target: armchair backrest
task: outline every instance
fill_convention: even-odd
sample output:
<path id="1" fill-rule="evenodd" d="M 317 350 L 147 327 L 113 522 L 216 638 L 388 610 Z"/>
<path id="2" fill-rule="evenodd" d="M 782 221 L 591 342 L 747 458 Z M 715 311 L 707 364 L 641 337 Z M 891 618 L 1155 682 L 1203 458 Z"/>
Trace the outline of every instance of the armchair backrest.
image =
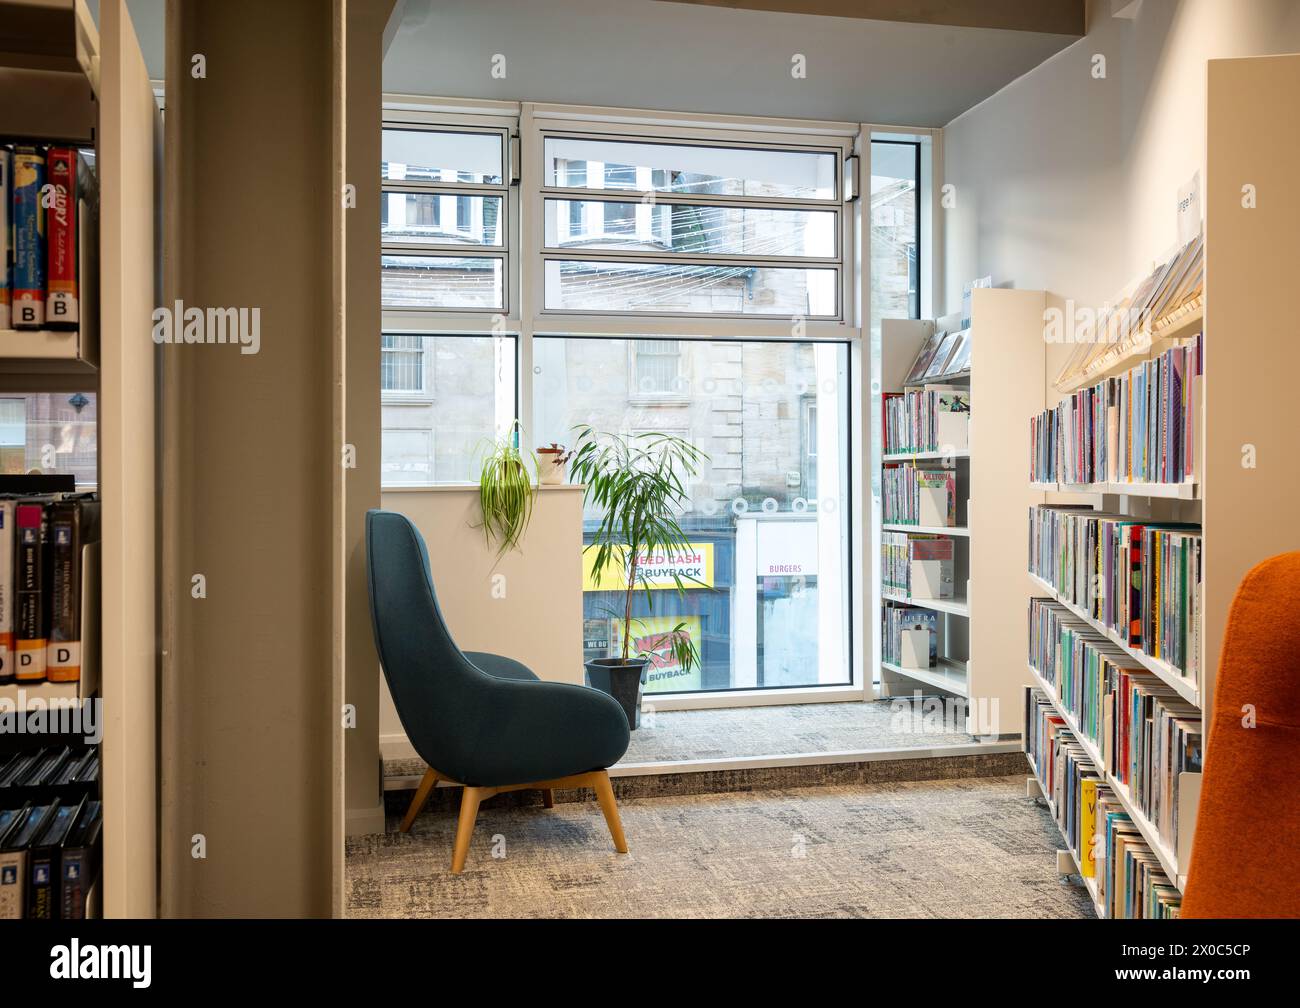
<path id="1" fill-rule="evenodd" d="M 430 571 L 426 545 L 419 531 L 405 515 L 372 508 L 366 515 L 366 555 L 372 623 L 377 651 L 398 715 L 414 748 L 429 765 L 451 775 L 460 772 L 461 754 L 476 740 L 459 737 L 471 727 L 478 725 L 488 677 L 465 657 L 452 639 L 437 602 Z"/>

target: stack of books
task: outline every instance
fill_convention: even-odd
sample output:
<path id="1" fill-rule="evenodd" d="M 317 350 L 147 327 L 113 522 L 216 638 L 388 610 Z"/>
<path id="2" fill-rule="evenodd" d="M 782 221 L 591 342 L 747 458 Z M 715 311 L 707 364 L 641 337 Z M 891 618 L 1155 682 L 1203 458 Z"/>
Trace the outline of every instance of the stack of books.
<path id="1" fill-rule="evenodd" d="M 929 527 L 951 527 L 956 525 L 956 502 L 957 486 L 955 470 L 942 468 L 922 468 L 907 463 L 884 466 L 882 474 L 883 508 L 883 520 L 885 524 L 915 525 Z"/>
<path id="2" fill-rule="evenodd" d="M 98 541 L 100 506 L 95 494 L 0 495 L 0 684 L 36 685 L 45 682 L 79 682 L 82 672 L 82 614 L 85 546 Z"/>
<path id="3" fill-rule="evenodd" d="M 28 802 L 9 808 L 0 807 L 0 919 L 83 919 L 92 915 L 95 901 L 92 895 L 101 865 L 102 801 L 87 796 L 77 799 Z"/>
<path id="4" fill-rule="evenodd" d="M 882 660 L 893 665 L 920 668 L 931 668 L 937 665 L 937 615 L 934 611 L 905 606 L 888 605 L 883 607 L 882 622 Z M 909 661 L 904 654 L 902 642 L 904 631 L 925 631 L 928 635 L 928 654 L 922 663 L 918 654 L 916 662 Z"/>
<path id="5" fill-rule="evenodd" d="M 1182 897 L 1104 775 L 1045 693 L 1030 687 L 1025 698 L 1025 751 L 1059 827 L 1102 914 L 1113 919 L 1178 918 Z"/>
<path id="6" fill-rule="evenodd" d="M 1180 835 L 1178 808 L 1181 773 L 1201 773 L 1202 712 L 1052 599 L 1030 599 L 1030 664 L 1056 692 L 1058 702 L 1100 754 L 1104 770 L 1127 788 L 1134 801 L 1172 850 L 1178 850 Z"/>
<path id="7" fill-rule="evenodd" d="M 969 447 L 969 426 L 971 414 L 970 391 L 944 386 L 927 385 L 922 389 L 884 395 L 884 454 L 966 451 Z"/>
<path id="8" fill-rule="evenodd" d="M 1199 335 L 1185 345 L 1172 348 L 1116 377 L 1108 378 L 1065 397 L 1057 406 L 1030 419 L 1030 482 L 1080 485 L 1102 483 L 1178 483 L 1195 481 L 1203 378 L 1202 340 Z"/>
<path id="9" fill-rule="evenodd" d="M 0 329 L 75 329 L 79 326 L 81 289 L 79 220 L 93 211 L 93 179 L 86 156 L 72 147 L 16 145 L 11 147 L 0 143 L 0 253 Z"/>
<path id="10" fill-rule="evenodd" d="M 882 532 L 882 585 L 886 594 L 905 597 L 928 598 L 951 598 L 954 594 L 954 542 L 951 538 L 927 535 L 917 535 L 901 532 Z"/>
<path id="11" fill-rule="evenodd" d="M 1200 639 L 1203 603 L 1201 529 L 1193 524 L 1148 521 L 1132 516 L 1102 513 L 1071 506 L 1039 505 L 1029 508 L 1030 571 L 1051 586 L 1061 599 L 1074 605 L 1115 633 L 1122 644 L 1159 659 L 1199 686 L 1201 662 Z"/>

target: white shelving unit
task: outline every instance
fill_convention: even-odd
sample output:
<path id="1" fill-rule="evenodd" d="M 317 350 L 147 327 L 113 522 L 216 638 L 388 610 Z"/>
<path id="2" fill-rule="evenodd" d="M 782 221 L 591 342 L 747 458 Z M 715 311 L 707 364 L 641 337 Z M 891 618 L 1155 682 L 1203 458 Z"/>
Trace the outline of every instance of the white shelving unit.
<path id="1" fill-rule="evenodd" d="M 23 0 L 32 16 L 14 19 L 0 56 L 0 137 L 95 149 L 99 208 L 97 234 L 81 233 L 82 323 L 78 331 L 14 330 L 0 332 L 0 384 L 5 392 L 96 392 L 98 399 L 98 487 L 102 503 L 98 564 L 102 591 L 87 609 L 101 630 L 90 637 L 96 654 L 84 657 L 81 683 L 21 686 L 27 699 L 86 700 L 97 695 L 103 701 L 101 795 L 104 803 L 102 905 L 105 917 L 153 917 L 156 912 L 157 840 L 155 563 L 155 348 L 148 336 L 155 304 L 158 109 L 124 0 L 101 0 L 99 30 L 83 0 Z M 4 693 L 17 700 L 18 688 L 6 687 Z"/>
<path id="2" fill-rule="evenodd" d="M 891 453 L 882 455 L 882 463 L 948 462 L 958 470 L 959 527 L 882 524 L 881 531 L 948 536 L 956 540 L 955 597 L 946 599 L 905 598 L 886 591 L 876 578 L 879 607 L 899 603 L 939 612 L 938 668 L 915 669 L 881 661 L 881 695 L 910 695 L 914 690 L 939 691 L 969 700 L 970 730 L 975 734 L 1020 735 L 1024 658 L 1028 643 L 1023 607 L 1023 572 L 1029 566 L 1023 520 L 1029 504 L 1043 501 L 1042 491 L 1009 494 L 1008 487 L 1024 486 L 1021 457 L 1007 447 L 1024 443 L 1023 417 L 1042 408 L 1043 386 L 1021 380 L 1024 373 L 1040 374 L 1045 366 L 1043 334 L 1044 292 L 1003 289 L 975 290 L 971 310 L 971 370 L 941 384 L 968 384 L 971 392 L 970 447 L 952 452 Z M 937 320 L 883 320 L 881 389 L 900 392 L 917 351 L 936 329 L 957 331 L 961 321 L 955 316 Z"/>

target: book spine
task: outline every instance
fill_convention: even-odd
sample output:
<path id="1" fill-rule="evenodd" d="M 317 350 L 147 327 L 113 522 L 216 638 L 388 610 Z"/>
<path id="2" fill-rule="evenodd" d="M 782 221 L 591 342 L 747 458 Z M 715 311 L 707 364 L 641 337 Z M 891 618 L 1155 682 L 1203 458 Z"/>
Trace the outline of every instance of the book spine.
<path id="1" fill-rule="evenodd" d="M 48 243 L 47 297 L 46 314 L 48 328 L 75 329 L 79 320 L 77 264 L 78 259 L 77 218 L 78 193 L 77 188 L 77 152 L 69 148 L 51 148 L 48 152 L 48 180 L 52 189 L 53 205 L 47 219 Z"/>
<path id="2" fill-rule="evenodd" d="M 11 318 L 10 266 L 11 252 L 10 206 L 12 201 L 11 184 L 12 160 L 10 150 L 0 146 L 0 330 L 10 329 L 12 323 Z"/>
<path id="3" fill-rule="evenodd" d="M 77 920 L 86 919 L 86 889 L 85 882 L 88 871 L 90 858 L 90 849 L 82 847 L 64 849 L 60 874 L 60 906 L 62 919 Z"/>
<path id="4" fill-rule="evenodd" d="M 27 850 L 0 851 L 0 919 L 21 919 L 24 912 Z"/>
<path id="5" fill-rule="evenodd" d="M 47 677 L 50 682 L 77 682 L 81 675 L 81 555 L 82 549 L 81 506 L 74 501 L 52 505 L 49 526 L 49 548 L 51 552 L 50 633 L 47 649 Z"/>
<path id="6" fill-rule="evenodd" d="M 45 270 L 46 260 L 45 237 L 46 232 L 45 211 L 40 200 L 45 178 L 45 159 L 36 148 L 20 147 L 15 150 L 13 160 L 13 219 L 14 249 L 12 305 L 11 310 L 14 328 L 42 328 L 45 318 Z"/>
<path id="7" fill-rule="evenodd" d="M 13 591 L 15 506 L 13 501 L 0 501 L 0 685 L 12 683 L 15 679 L 15 666 L 13 649 L 14 639 L 13 617 L 15 608 Z"/>
<path id="8" fill-rule="evenodd" d="M 28 919 L 47 920 L 58 919 L 57 895 L 58 847 L 42 847 L 33 850 L 30 855 L 30 867 L 27 897 L 27 915 Z"/>
<path id="9" fill-rule="evenodd" d="M 37 503 L 19 503 L 16 509 L 17 553 L 15 568 L 15 593 L 17 614 L 15 632 L 16 679 L 20 682 L 43 682 L 46 677 L 46 615 L 43 603 L 44 575 L 44 505 Z"/>

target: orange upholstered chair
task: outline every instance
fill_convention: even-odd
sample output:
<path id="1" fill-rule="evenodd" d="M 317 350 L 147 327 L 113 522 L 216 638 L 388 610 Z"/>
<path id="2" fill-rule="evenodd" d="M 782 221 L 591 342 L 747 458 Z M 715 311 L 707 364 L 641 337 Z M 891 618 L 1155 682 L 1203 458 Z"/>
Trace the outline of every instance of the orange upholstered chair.
<path id="1" fill-rule="evenodd" d="M 1194 843 L 1182 909 L 1183 918 L 1300 917 L 1300 552 L 1291 552 L 1266 560 L 1251 570 L 1238 589 L 1229 614 L 1215 689 Z M 1248 727 L 1247 715 L 1253 710 L 1254 727 Z"/>

